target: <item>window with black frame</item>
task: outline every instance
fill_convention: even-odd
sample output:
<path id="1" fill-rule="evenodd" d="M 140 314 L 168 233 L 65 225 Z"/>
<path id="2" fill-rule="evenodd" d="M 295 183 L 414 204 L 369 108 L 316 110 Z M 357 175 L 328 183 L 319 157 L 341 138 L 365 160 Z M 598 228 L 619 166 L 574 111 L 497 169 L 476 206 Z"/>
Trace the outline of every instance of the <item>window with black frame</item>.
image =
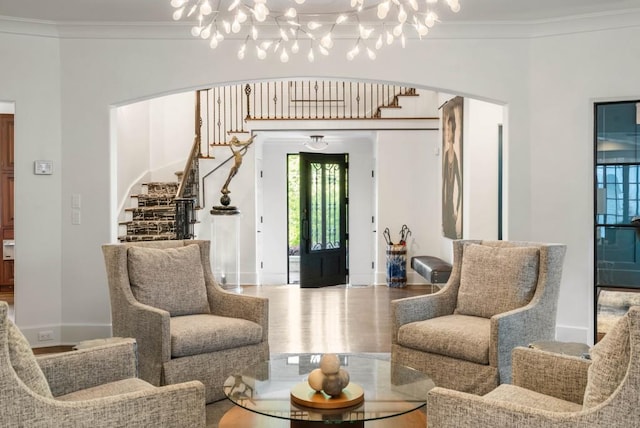
<path id="1" fill-rule="evenodd" d="M 595 221 L 595 261 L 594 266 L 595 290 L 595 341 L 601 339 L 617 319 L 625 313 L 631 305 L 640 305 L 640 100 L 634 101 L 595 103 L 595 133 L 594 137 L 595 159 L 594 177 Z"/>

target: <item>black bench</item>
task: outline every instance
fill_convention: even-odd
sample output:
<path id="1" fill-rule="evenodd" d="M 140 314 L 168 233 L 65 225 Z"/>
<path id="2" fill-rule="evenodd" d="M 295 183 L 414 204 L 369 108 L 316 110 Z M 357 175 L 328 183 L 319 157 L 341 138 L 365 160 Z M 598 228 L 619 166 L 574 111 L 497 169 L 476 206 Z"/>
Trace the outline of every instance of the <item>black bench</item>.
<path id="1" fill-rule="evenodd" d="M 430 283 L 435 284 L 446 283 L 450 277 L 452 265 L 436 257 L 430 256 L 415 256 L 411 258 L 411 267 L 419 274 L 423 277 Z"/>

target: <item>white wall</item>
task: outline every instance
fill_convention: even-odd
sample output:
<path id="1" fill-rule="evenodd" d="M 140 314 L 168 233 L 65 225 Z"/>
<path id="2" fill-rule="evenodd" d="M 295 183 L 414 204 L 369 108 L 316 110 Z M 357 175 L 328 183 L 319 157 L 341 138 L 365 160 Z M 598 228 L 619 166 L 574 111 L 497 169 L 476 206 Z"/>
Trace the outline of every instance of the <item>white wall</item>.
<path id="1" fill-rule="evenodd" d="M 116 202 L 119 214 L 123 207 L 131 207 L 129 196 L 133 190 L 137 193 L 141 190 L 132 188 L 135 184 L 148 178 L 150 167 L 150 137 L 149 102 L 138 102 L 115 109 L 117 132 L 117 174 L 116 178 L 117 186 L 117 193 Z"/>
<path id="2" fill-rule="evenodd" d="M 60 44 L 58 39 L 5 34 L 0 36 L 0 53 L 3 65 L 0 69 L 0 100 L 15 103 L 15 170 L 15 226 L 14 230 L 16 241 L 15 283 L 16 321 L 18 325 L 27 327 L 25 334 L 35 344 L 35 336 L 30 333 L 39 326 L 45 326 L 54 331 L 54 342 L 60 341 L 64 297 L 66 293 L 62 286 L 62 222 L 70 223 L 71 192 L 62 195 L 61 184 L 65 177 L 62 160 L 61 131 L 62 122 L 61 109 Z M 33 161 L 37 159 L 53 160 L 54 174 L 46 176 L 34 176 Z M 68 206 L 64 219 L 61 215 L 62 205 Z M 66 117 L 72 123 L 76 118 Z"/>
<path id="3" fill-rule="evenodd" d="M 465 239 L 486 239 L 493 240 L 498 238 L 498 178 L 499 172 L 498 127 L 503 121 L 503 108 L 495 104 L 467 98 L 464 103 L 463 112 L 464 116 L 463 123 L 464 132 L 463 139 L 463 192 L 464 196 L 463 217 L 463 235 Z"/>
<path id="4" fill-rule="evenodd" d="M 408 41 L 406 49 L 381 50 L 374 65 L 364 57 L 351 61 L 319 59 L 311 65 L 303 58 L 296 57 L 286 64 L 248 59 L 243 63 L 236 62 L 233 47 L 224 44 L 213 52 L 197 40 L 174 40 L 147 38 L 115 39 L 85 38 L 82 32 L 91 28 L 69 30 L 63 39 L 0 33 L 0 52 L 7 67 L 0 67 L 0 99 L 16 102 L 16 296 L 18 324 L 30 335 L 42 327 L 66 331 L 62 341 L 109 334 L 109 300 L 100 245 L 110 240 L 110 107 L 145 98 L 216 83 L 311 76 L 380 80 L 426 87 L 504 104 L 509 123 L 505 130 L 506 192 L 505 208 L 507 226 L 504 238 L 563 242 L 569 245 L 558 314 L 562 335 L 580 340 L 591 327 L 592 261 L 591 104 L 594 99 L 640 95 L 640 58 L 629 51 L 629 43 L 640 38 L 640 16 L 626 13 L 624 29 L 554 35 L 572 27 L 565 22 L 544 24 L 544 38 L 493 37 L 445 38 L 434 31 L 431 38 L 422 42 Z M 32 175 L 33 159 L 53 159 L 59 173 L 44 178 Z M 82 225 L 71 225 L 71 194 L 83 195 Z M 336 50 L 344 50 L 343 42 L 336 41 Z"/>
<path id="5" fill-rule="evenodd" d="M 435 153 L 440 144 L 437 131 L 379 131 L 378 136 L 376 154 L 377 231 L 378 257 L 376 261 L 376 283 L 382 284 L 386 283 L 386 243 L 383 237 L 383 231 L 388 226 L 393 242 L 397 243 L 402 225 L 406 224 L 412 233 L 407 243 L 407 283 L 421 283 L 425 281 L 410 268 L 410 257 L 418 255 L 442 256 L 439 249 L 441 238 L 441 193 L 439 184 L 441 173 L 441 155 Z"/>

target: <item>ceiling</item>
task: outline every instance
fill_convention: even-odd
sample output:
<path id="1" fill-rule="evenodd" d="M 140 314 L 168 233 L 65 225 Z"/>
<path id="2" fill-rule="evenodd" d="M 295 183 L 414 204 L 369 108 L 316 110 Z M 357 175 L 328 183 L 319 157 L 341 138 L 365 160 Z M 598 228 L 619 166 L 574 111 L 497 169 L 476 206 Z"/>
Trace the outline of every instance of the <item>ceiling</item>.
<path id="1" fill-rule="evenodd" d="M 169 0 L 0 0 L 0 16 L 31 20 L 65 23 L 74 22 L 151 23 L 172 22 L 171 15 L 173 11 Z M 524 22 L 559 19 L 588 14 L 599 14 L 623 11 L 633 9 L 640 9 L 640 0 L 460 0 L 461 10 L 457 15 L 443 7 L 439 10 L 442 21 L 449 22 L 513 21 Z M 349 0 L 308 0 L 300 9 L 310 12 L 320 13 L 324 10 L 349 10 Z M 273 10 L 277 9 L 277 5 L 291 4 L 294 0 L 269 0 Z M 375 5 L 377 1 L 365 0 L 365 5 Z"/>

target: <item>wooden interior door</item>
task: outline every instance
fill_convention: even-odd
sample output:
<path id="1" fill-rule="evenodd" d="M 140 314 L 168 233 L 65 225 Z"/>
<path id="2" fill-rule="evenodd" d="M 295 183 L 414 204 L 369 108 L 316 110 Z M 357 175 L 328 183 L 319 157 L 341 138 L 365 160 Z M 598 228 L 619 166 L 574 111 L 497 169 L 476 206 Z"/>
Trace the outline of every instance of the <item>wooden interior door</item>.
<path id="1" fill-rule="evenodd" d="M 2 239 L 3 247 L 8 247 L 12 254 L 14 235 L 14 114 L 0 114 L 0 235 Z M 14 292 L 14 259 L 3 252 L 2 260 L 0 263 L 0 292 Z"/>

